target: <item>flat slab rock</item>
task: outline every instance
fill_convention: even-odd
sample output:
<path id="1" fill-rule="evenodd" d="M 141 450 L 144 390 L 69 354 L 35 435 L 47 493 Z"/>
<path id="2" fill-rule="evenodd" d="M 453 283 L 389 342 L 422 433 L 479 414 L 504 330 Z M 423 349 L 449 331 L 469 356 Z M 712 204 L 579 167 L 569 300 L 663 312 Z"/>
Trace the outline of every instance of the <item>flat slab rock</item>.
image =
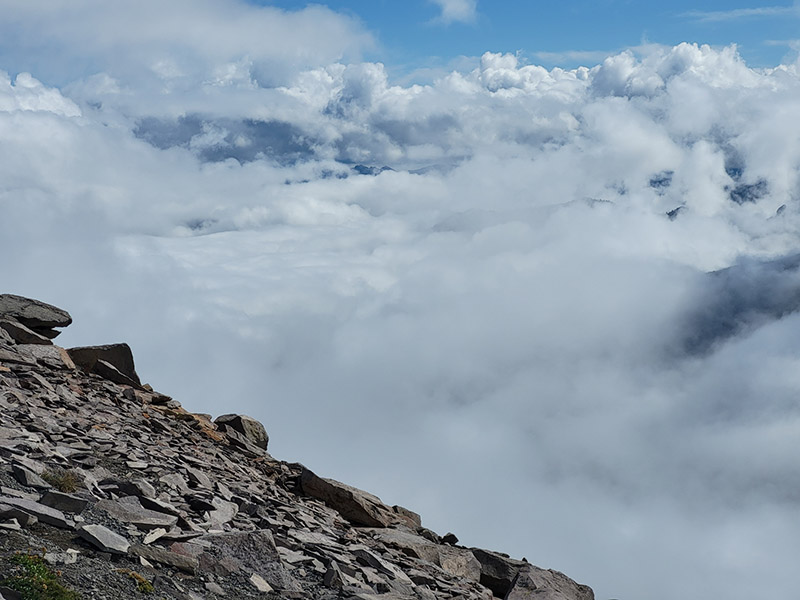
<path id="1" fill-rule="evenodd" d="M 127 539 L 103 526 L 98 524 L 90 524 L 79 527 L 78 534 L 82 538 L 101 551 L 122 555 L 127 554 L 130 544 Z"/>
<path id="2" fill-rule="evenodd" d="M 369 527 L 388 527 L 394 524 L 399 524 L 415 527 L 421 526 L 419 516 L 406 509 L 398 509 L 385 505 L 378 497 L 361 490 L 331 479 L 321 478 L 308 469 L 303 469 L 301 476 L 301 486 L 304 493 L 320 500 L 338 512 L 346 519 L 355 525 Z"/>
<path id="3" fill-rule="evenodd" d="M 11 294 L 0 294 L 0 317 L 11 318 L 29 327 L 36 328 L 66 327 L 72 323 L 72 319 L 68 312 L 52 305 L 36 300 Z"/>
<path id="4" fill-rule="evenodd" d="M 0 496 L 0 504 L 2 504 L 17 508 L 28 514 L 35 516 L 40 522 L 64 529 L 74 529 L 75 525 L 73 521 L 69 519 L 60 511 L 31 500 L 20 498 L 16 498 L 5 496 Z"/>
<path id="5" fill-rule="evenodd" d="M 177 516 L 162 513 L 142 507 L 138 498 L 132 496 L 128 496 L 118 500 L 102 500 L 97 503 L 96 507 L 105 511 L 111 516 L 119 521 L 132 524 L 141 529 L 169 528 L 176 524 L 178 520 Z"/>
<path id="6" fill-rule="evenodd" d="M 135 369 L 133 355 L 129 345 L 125 343 L 104 345 L 69 348 L 67 352 L 75 364 L 87 372 L 92 373 L 99 371 L 99 375 L 109 378 L 113 375 L 114 369 L 136 384 L 141 385 L 139 377 Z M 125 380 L 119 383 L 127 383 Z"/>

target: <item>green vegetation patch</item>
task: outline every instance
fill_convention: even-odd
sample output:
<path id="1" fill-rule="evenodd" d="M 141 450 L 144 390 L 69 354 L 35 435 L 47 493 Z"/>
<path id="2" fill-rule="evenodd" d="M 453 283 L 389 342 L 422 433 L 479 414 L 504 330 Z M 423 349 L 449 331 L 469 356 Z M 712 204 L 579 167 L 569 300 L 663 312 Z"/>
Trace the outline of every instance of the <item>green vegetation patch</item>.
<path id="1" fill-rule="evenodd" d="M 0 580 L 0 586 L 4 586 L 16 591 L 22 595 L 23 600 L 81 600 L 81 595 L 76 592 L 65 587 L 59 582 L 59 575 L 53 572 L 41 556 L 34 554 L 17 553 L 10 560 L 12 567 L 8 576 Z"/>
<path id="2" fill-rule="evenodd" d="M 80 486 L 80 480 L 77 474 L 73 471 L 69 469 L 53 468 L 44 471 L 41 475 L 42 479 L 60 491 L 66 493 L 71 493 L 76 491 Z"/>

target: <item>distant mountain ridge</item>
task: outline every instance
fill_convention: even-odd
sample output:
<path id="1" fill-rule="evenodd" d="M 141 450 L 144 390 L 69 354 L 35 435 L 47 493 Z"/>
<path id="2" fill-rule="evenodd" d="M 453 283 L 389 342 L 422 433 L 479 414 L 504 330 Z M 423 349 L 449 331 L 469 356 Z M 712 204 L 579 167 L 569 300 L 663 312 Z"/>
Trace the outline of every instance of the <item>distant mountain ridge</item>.
<path id="1" fill-rule="evenodd" d="M 31 299 L 0 294 L 0 600 L 39 598 L 32 588 L 49 584 L 49 598 L 123 599 L 151 593 L 154 597 L 187 600 L 215 597 L 383 600 L 491 599 L 524 600 L 594 600 L 593 590 L 556 571 L 542 569 L 500 553 L 460 546 L 454 534 L 440 536 L 423 526 L 420 516 L 404 507 L 387 505 L 374 495 L 318 475 L 302 465 L 275 460 L 267 451 L 269 438 L 263 424 L 245 415 L 210 416 L 188 412 L 175 400 L 140 382 L 129 346 L 122 344 L 63 349 L 50 341 L 73 320 L 65 310 Z"/>

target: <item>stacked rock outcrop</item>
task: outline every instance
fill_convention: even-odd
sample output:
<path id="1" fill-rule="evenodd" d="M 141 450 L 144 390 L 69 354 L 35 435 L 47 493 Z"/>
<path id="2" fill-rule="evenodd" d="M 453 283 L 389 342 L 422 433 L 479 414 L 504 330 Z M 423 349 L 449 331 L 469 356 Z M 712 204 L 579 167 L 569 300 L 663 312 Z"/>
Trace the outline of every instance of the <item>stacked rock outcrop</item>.
<path id="1" fill-rule="evenodd" d="M 52 344 L 52 328 L 71 324 L 68 313 L 43 303 L 11 295 L 0 295 L 0 600 L 23 597 L 11 589 L 18 568 L 15 553 L 35 554 L 61 573 L 62 583 L 88 599 L 128 599 L 143 591 L 154 591 L 158 598 L 270 598 L 384 600 L 484 599 L 593 600 L 593 592 L 558 572 L 542 569 L 499 553 L 460 546 L 453 534 L 441 537 L 423 526 L 419 515 L 403 507 L 386 505 L 376 496 L 316 474 L 300 464 L 275 460 L 267 451 L 268 437 L 261 423 L 244 415 L 211 416 L 188 412 L 177 401 L 140 383 L 128 345 L 101 346 L 66 350 Z"/>

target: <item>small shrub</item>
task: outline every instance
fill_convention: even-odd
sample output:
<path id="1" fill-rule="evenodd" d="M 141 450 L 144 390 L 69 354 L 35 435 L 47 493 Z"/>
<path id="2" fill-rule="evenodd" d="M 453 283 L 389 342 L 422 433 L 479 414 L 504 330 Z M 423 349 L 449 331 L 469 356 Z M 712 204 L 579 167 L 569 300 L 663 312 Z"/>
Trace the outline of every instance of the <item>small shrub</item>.
<path id="1" fill-rule="evenodd" d="M 71 493 L 76 491 L 80 486 L 80 480 L 77 474 L 70 469 L 64 469 L 58 467 L 46 470 L 41 474 L 42 479 L 60 491 L 66 493 Z"/>
<path id="2" fill-rule="evenodd" d="M 65 587 L 58 581 L 58 575 L 52 572 L 41 556 L 33 554 L 18 553 L 9 560 L 13 566 L 10 575 L 0 580 L 0 585 L 7 587 L 20 593 L 23 600 L 81 600 L 81 595 L 76 592 Z"/>
<path id="3" fill-rule="evenodd" d="M 127 569 L 117 569 L 117 572 L 128 575 L 128 577 L 136 582 L 138 592 L 144 593 L 148 594 L 154 592 L 154 587 L 151 582 L 146 579 L 145 577 L 134 571 Z"/>

